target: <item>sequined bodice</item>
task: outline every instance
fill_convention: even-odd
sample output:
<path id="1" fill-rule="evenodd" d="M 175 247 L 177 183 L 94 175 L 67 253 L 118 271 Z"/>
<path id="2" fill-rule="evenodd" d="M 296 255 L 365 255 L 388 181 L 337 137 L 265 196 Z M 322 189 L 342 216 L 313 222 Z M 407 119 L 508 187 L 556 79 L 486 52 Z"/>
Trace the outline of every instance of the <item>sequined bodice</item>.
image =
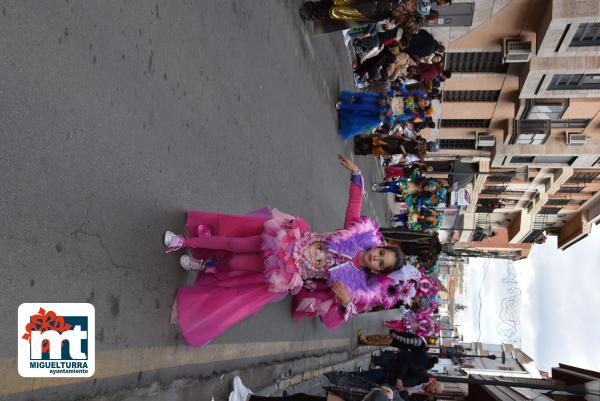
<path id="1" fill-rule="evenodd" d="M 306 233 L 303 237 L 296 241 L 294 247 L 293 256 L 303 280 L 312 279 L 327 279 L 329 276 L 329 270 L 334 267 L 352 261 L 329 250 L 326 250 L 326 266 L 323 268 L 315 268 L 305 254 L 306 249 L 315 242 L 325 242 L 329 234 Z"/>
<path id="2" fill-rule="evenodd" d="M 330 251 L 327 251 L 327 260 L 325 268 L 316 268 L 310 264 L 305 265 L 301 273 L 304 279 L 325 279 L 329 277 L 329 270 L 334 267 L 348 262 L 349 260 Z"/>

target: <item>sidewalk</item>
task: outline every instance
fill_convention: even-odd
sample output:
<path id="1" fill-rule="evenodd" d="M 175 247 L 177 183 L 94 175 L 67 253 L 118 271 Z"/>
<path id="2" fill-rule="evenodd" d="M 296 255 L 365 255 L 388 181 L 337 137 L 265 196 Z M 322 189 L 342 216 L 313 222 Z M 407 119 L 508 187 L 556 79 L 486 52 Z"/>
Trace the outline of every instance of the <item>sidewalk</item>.
<path id="1" fill-rule="evenodd" d="M 264 360 L 246 364 L 240 362 L 224 365 L 217 360 L 213 361 L 209 370 L 199 373 L 195 365 L 188 365 L 188 369 L 184 367 L 182 376 L 180 368 L 169 378 L 155 374 L 155 379 L 143 385 L 131 386 L 124 384 L 121 390 L 104 392 L 98 395 L 76 398 L 80 401 L 209 401 L 227 401 L 232 387 L 233 377 L 240 376 L 246 386 L 261 395 L 280 395 L 284 390 L 288 393 L 302 392 L 322 394 L 322 386 L 327 383 L 323 373 L 340 370 L 349 371 L 368 368 L 371 354 L 380 347 L 356 346 L 356 331 L 360 329 L 367 334 L 379 333 L 384 330 L 383 321 L 396 319 L 395 312 L 387 310 L 362 314 L 351 320 L 346 328 L 348 337 L 342 337 L 346 344 L 335 348 L 324 348 L 294 354 L 282 353 L 280 358 L 270 362 Z M 231 344 L 232 347 L 238 347 L 242 344 Z M 252 351 L 249 347 L 248 354 Z"/>
<path id="2" fill-rule="evenodd" d="M 317 356 L 302 358 L 275 364 L 266 364 L 254 366 L 248 369 L 232 371 L 211 377 L 194 377 L 177 379 L 167 384 L 156 382 L 149 386 L 115 392 L 92 398 L 86 398 L 85 401 L 222 401 L 226 401 L 232 388 L 232 381 L 235 376 L 240 376 L 245 384 L 258 395 L 269 396 L 280 395 L 285 391 L 289 394 L 300 392 L 318 395 L 324 393 L 322 386 L 327 384 L 327 380 L 323 374 L 328 372 L 341 370 L 348 371 L 368 368 L 372 353 L 380 348 L 363 346 L 350 351 L 336 352 Z M 267 383 L 273 381 L 272 377 L 279 377 L 273 384 L 262 388 L 257 388 L 253 383 Z M 219 389 L 213 392 L 209 389 Z M 300 372 L 295 375 L 291 372 Z"/>
<path id="3" fill-rule="evenodd" d="M 361 369 L 366 370 L 370 366 L 372 352 L 378 351 L 381 347 L 361 346 L 354 350 L 351 354 L 351 359 L 336 364 L 330 365 L 320 368 L 308 370 L 302 373 L 280 381 L 271 386 L 261 389 L 255 393 L 263 396 L 270 396 L 281 395 L 285 390 L 288 394 L 301 393 L 305 393 L 313 395 L 318 395 L 325 394 L 323 387 L 329 383 L 324 374 L 333 371 L 344 371 L 349 372 Z"/>

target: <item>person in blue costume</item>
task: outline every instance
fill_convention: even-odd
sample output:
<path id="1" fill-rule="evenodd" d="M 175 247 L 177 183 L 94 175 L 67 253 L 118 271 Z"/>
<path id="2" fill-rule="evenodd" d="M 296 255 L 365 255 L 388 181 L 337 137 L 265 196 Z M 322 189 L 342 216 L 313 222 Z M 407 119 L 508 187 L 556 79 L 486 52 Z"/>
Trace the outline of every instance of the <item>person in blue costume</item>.
<path id="1" fill-rule="evenodd" d="M 392 108 L 390 95 L 386 94 L 374 93 L 359 93 L 347 91 L 342 91 L 339 100 L 336 105 L 338 112 L 341 138 L 345 140 L 352 138 L 357 135 L 370 132 L 382 124 L 390 129 L 394 125 L 395 119 Z"/>

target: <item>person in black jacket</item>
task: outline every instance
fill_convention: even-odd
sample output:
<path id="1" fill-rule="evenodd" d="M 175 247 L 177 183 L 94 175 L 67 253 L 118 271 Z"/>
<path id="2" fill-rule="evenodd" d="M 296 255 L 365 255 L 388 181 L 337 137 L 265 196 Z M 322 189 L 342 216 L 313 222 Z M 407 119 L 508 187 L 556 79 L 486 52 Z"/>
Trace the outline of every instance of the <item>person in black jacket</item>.
<path id="1" fill-rule="evenodd" d="M 432 368 L 438 362 L 438 358 L 430 356 L 423 350 L 419 351 L 403 351 L 397 352 L 385 351 L 379 356 L 373 357 L 372 364 L 381 367 L 359 372 L 333 372 L 326 375 L 332 383 L 349 382 L 358 382 L 363 381 L 376 383 L 380 385 L 384 385 L 406 388 L 418 386 L 424 383 L 428 383 L 431 379 L 428 370 Z"/>
<path id="2" fill-rule="evenodd" d="M 427 354 L 426 349 L 416 349 L 409 351 L 401 351 L 397 352 L 389 351 L 384 351 L 378 356 L 372 358 L 372 364 L 381 367 L 385 373 L 385 382 L 395 385 L 397 380 L 401 380 L 405 386 L 410 387 L 426 382 L 429 378 L 428 370 L 432 368 L 438 362 L 438 358 Z"/>
<path id="3" fill-rule="evenodd" d="M 415 34 L 411 35 L 405 49 L 406 52 L 415 58 L 425 57 L 435 53 L 443 54 L 445 51 L 445 47 L 438 42 L 428 31 L 421 29 Z"/>

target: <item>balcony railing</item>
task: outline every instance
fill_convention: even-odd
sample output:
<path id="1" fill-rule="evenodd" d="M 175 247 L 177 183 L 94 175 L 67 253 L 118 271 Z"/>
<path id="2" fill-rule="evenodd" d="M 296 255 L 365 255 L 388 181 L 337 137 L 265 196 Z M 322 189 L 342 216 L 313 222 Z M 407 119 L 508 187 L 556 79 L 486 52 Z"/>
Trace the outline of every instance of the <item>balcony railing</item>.
<path id="1" fill-rule="evenodd" d="M 600 174 L 600 172 L 577 172 L 574 174 L 568 179 L 566 183 L 569 184 L 585 184 L 590 183 L 596 179 Z"/>
<path id="2" fill-rule="evenodd" d="M 503 185 L 497 186 L 499 185 L 495 186 L 488 186 L 484 188 L 481 192 L 481 194 L 496 194 L 494 195 L 500 194 L 506 191 L 508 187 L 507 185 Z"/>
<path id="3" fill-rule="evenodd" d="M 545 231 L 554 225 L 549 220 L 549 214 L 541 214 L 541 211 L 539 215 L 538 213 L 534 218 L 532 230 L 530 232 L 522 241 L 524 243 L 532 243 Z"/>

